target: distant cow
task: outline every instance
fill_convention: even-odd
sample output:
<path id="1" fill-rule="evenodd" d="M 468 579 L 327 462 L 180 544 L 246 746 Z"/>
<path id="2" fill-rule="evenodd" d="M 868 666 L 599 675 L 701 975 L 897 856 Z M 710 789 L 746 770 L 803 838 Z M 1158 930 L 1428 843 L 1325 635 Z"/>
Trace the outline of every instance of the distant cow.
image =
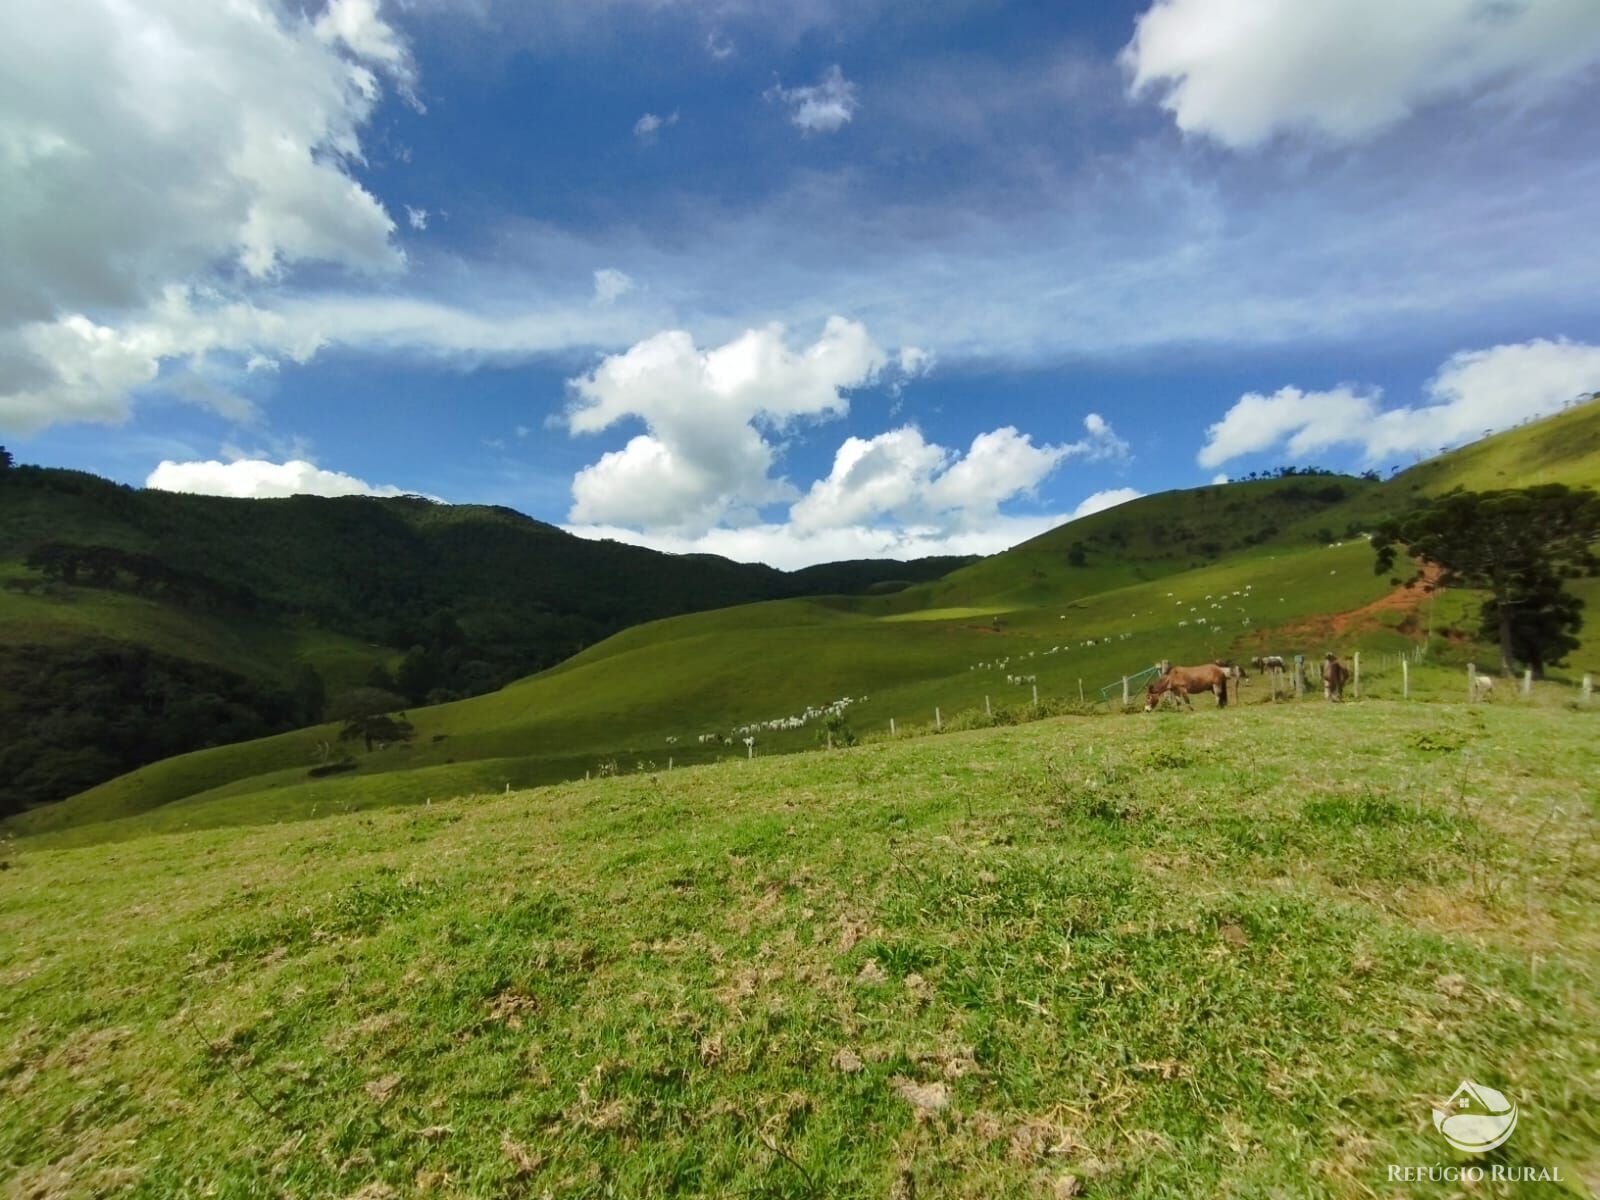
<path id="1" fill-rule="evenodd" d="M 1494 686 L 1494 676 L 1480 673 L 1474 673 L 1472 680 L 1472 699 L 1479 700 L 1492 697 Z"/>
<path id="2" fill-rule="evenodd" d="M 1323 677 L 1325 699 L 1332 701 L 1342 700 L 1344 684 L 1351 678 L 1351 671 L 1331 652 L 1325 655 Z"/>
<path id="3" fill-rule="evenodd" d="M 1251 665 L 1259 671 L 1266 673 L 1277 672 L 1283 672 L 1287 670 L 1287 665 L 1282 657 L 1277 655 L 1257 656 L 1251 658 Z"/>

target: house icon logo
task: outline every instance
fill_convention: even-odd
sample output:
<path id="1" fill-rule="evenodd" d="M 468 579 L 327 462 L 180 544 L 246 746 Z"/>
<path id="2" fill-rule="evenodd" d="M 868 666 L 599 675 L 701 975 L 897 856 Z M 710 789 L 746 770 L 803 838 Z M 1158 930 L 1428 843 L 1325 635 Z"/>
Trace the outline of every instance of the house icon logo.
<path id="1" fill-rule="evenodd" d="M 1515 1128 L 1518 1117 L 1518 1107 L 1501 1092 L 1466 1079 L 1461 1083 L 1444 1108 L 1434 1108 L 1432 1114 L 1434 1126 L 1452 1147 L 1470 1153 L 1483 1153 L 1497 1148 L 1508 1140 Z"/>

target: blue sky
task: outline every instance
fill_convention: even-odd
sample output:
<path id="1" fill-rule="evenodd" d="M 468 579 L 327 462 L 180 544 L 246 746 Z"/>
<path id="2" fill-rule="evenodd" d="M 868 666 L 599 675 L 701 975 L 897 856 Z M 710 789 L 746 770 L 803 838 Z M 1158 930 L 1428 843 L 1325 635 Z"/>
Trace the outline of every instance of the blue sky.
<path id="1" fill-rule="evenodd" d="M 843 557 L 994 551 L 1107 502 L 1290 462 L 1382 471 L 1600 391 L 1600 128 L 1600 7 L 1586 1 L 1152 0 L 1106 5 L 714 0 L 349 0 L 197 6 L 177 0 L 25 0 L 0 59 L 0 434 L 23 460 L 82 468 L 132 483 L 241 495 L 398 490 L 511 506 L 582 533 L 792 565 Z"/>

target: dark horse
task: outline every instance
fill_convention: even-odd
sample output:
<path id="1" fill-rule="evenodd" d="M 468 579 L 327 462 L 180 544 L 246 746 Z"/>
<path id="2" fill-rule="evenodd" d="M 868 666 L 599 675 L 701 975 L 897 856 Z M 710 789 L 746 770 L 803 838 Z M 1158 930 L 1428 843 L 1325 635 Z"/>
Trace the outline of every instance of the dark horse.
<path id="1" fill-rule="evenodd" d="M 1193 708 L 1188 695 L 1206 690 L 1212 691 L 1217 698 L 1219 709 L 1227 705 L 1227 687 L 1233 668 L 1211 663 L 1193 667 L 1172 667 L 1149 685 L 1144 712 L 1148 712 L 1154 709 L 1164 694 L 1170 692 L 1180 698 L 1186 706 Z"/>
<path id="2" fill-rule="evenodd" d="M 1352 672 L 1332 652 L 1325 655 L 1323 675 L 1325 698 L 1330 701 L 1342 700 L 1344 687 L 1352 676 Z"/>

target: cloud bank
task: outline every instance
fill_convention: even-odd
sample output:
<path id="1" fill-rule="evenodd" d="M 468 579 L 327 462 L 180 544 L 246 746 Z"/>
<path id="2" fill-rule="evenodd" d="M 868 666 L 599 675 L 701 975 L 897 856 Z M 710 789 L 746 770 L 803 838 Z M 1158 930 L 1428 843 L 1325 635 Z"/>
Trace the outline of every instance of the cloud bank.
<path id="1" fill-rule="evenodd" d="M 1580 398 L 1600 391 L 1600 346 L 1562 340 L 1536 340 L 1453 354 L 1425 385 L 1426 403 L 1383 409 L 1381 388 L 1344 385 L 1325 391 L 1305 391 L 1289 385 L 1269 395 L 1248 392 L 1210 430 L 1196 461 L 1210 469 L 1244 455 L 1282 449 L 1299 458 L 1342 445 L 1357 446 L 1369 464 L 1397 455 L 1430 454 L 1553 412 Z"/>
<path id="2" fill-rule="evenodd" d="M 1204 135 L 1233 148 L 1251 148 L 1285 132 L 1306 132 L 1330 141 L 1355 141 L 1386 129 L 1430 103 L 1477 92 L 1504 105 L 1525 103 L 1580 79 L 1600 62 L 1600 6 L 1584 0 L 1505 0 L 1496 4 L 1457 0 L 1159 0 L 1139 17 L 1134 37 L 1122 54 L 1134 95 L 1154 94 L 1184 132 Z"/>
<path id="3" fill-rule="evenodd" d="M 292 460 L 280 463 L 256 459 L 241 459 L 230 462 L 212 461 L 162 461 L 146 480 L 146 487 L 168 491 L 251 499 L 280 498 L 304 494 L 327 497 L 351 495 L 394 497 L 408 494 L 404 490 L 388 485 L 373 485 L 353 476 L 319 468 L 305 460 Z"/>

